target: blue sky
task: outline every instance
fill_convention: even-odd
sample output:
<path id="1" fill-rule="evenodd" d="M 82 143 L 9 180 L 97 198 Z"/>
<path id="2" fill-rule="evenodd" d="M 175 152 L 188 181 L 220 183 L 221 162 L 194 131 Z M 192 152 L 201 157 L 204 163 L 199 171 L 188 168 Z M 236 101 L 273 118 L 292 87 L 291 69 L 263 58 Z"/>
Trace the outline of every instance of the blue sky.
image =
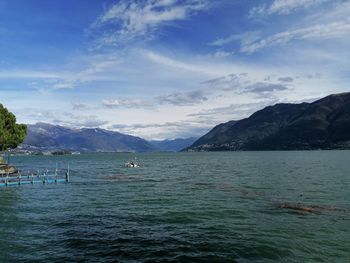
<path id="1" fill-rule="evenodd" d="M 234 119 L 241 119 L 268 105 L 283 102 L 293 102 L 312 101 L 329 94 L 350 91 L 350 0 L 264 0 L 258 1 L 236 0 L 138 0 L 131 1 L 69 0 L 0 0 L 0 101 L 16 114 L 18 121 L 24 123 L 46 122 L 74 127 L 99 127 L 136 135 L 149 139 L 161 139 L 202 135 L 216 124 Z"/>

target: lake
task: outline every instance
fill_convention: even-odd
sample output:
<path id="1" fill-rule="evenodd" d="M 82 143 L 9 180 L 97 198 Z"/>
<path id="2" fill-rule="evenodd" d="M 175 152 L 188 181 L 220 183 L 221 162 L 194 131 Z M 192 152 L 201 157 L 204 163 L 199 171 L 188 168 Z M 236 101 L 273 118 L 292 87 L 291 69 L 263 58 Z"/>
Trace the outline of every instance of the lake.
<path id="1" fill-rule="evenodd" d="M 225 152 L 207 153 L 87 154 L 67 156 L 20 156 L 11 158 L 11 162 L 24 171 L 51 168 L 64 168 L 69 162 L 71 169 L 71 183 L 0 187 L 0 262 L 301 262 L 350 262 L 350 151 L 292 151 L 288 152 Z M 317 207 L 316 211 L 308 212 L 280 207 L 286 203 Z M 142 165 L 138 168 L 123 168 L 124 162 L 135 156 Z"/>

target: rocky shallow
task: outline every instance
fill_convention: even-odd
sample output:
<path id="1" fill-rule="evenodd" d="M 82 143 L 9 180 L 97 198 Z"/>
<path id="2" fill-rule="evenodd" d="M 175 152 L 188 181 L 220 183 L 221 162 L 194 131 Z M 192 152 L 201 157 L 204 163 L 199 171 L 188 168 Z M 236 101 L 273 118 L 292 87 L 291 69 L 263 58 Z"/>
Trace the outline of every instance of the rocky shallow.
<path id="1" fill-rule="evenodd" d="M 4 163 L 4 161 L 2 157 L 0 157 L 0 175 L 12 174 L 17 173 L 18 170 L 12 165 L 11 165 Z"/>

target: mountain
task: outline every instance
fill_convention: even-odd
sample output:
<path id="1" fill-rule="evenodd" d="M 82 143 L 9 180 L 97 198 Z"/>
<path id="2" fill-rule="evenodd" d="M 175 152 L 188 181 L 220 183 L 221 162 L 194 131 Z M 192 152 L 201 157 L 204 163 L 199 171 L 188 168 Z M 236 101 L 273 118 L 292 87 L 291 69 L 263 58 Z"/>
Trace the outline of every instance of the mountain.
<path id="1" fill-rule="evenodd" d="M 277 104 L 273 106 L 269 106 L 253 114 L 247 118 L 236 122 L 232 121 L 218 125 L 208 133 L 197 140 L 193 145 L 186 149 L 190 151 L 249 150 L 300 150 L 323 149 L 350 149 L 350 93 L 342 93 L 328 96 L 312 103 L 290 104 Z"/>
<path id="2" fill-rule="evenodd" d="M 197 138 L 192 137 L 190 138 L 182 138 L 170 140 L 153 140 L 148 142 L 153 145 L 158 151 L 177 152 L 188 147 L 194 143 L 197 139 Z"/>
<path id="3" fill-rule="evenodd" d="M 97 128 L 91 129 L 87 128 L 79 129 L 73 129 L 45 123 L 38 123 L 33 125 L 28 125 L 28 133 L 23 145 L 25 147 L 33 147 L 41 149 L 62 149 L 76 151 L 81 151 L 94 152 L 98 151 L 107 152 L 145 152 L 154 151 L 155 147 L 145 140 L 141 138 L 120 133 Z"/>

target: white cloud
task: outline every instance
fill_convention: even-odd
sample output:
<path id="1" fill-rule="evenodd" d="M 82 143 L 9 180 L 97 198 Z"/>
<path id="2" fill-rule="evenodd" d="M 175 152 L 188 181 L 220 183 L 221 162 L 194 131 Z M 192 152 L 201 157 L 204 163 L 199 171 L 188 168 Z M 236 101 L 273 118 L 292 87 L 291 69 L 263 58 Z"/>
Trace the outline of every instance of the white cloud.
<path id="1" fill-rule="evenodd" d="M 290 83 L 294 81 L 295 80 L 291 77 L 280 77 L 279 76 L 278 81 L 286 83 Z"/>
<path id="2" fill-rule="evenodd" d="M 77 128 L 95 128 L 103 126 L 108 124 L 108 121 L 105 121 L 101 120 L 96 116 L 80 116 L 82 117 L 77 117 L 71 121 L 59 120 L 54 120 L 54 123 L 70 127 Z"/>
<path id="3" fill-rule="evenodd" d="M 294 40 L 318 40 L 340 38 L 348 37 L 350 33 L 350 19 L 349 18 L 338 21 L 332 22 L 325 24 L 319 24 L 311 26 L 288 30 L 283 32 L 278 33 L 251 43 L 247 44 L 241 46 L 241 52 L 248 53 L 252 53 L 257 51 L 271 46 L 282 45 L 286 44 Z"/>
<path id="4" fill-rule="evenodd" d="M 175 21 L 186 19 L 197 12 L 208 8 L 209 2 L 206 0 L 189 0 L 185 1 L 175 0 L 144 0 L 136 2 L 129 0 L 124 0 L 113 5 L 101 16 L 95 21 L 91 27 L 91 30 L 102 28 L 107 25 L 112 25 L 115 30 L 110 30 L 98 40 L 98 46 L 112 45 L 124 43 L 134 40 L 140 37 L 145 39 L 149 39 L 153 37 L 155 32 L 163 26 Z"/>
<path id="5" fill-rule="evenodd" d="M 73 103 L 72 108 L 74 110 L 79 111 L 88 110 L 91 108 L 87 105 L 82 103 Z"/>
<path id="6" fill-rule="evenodd" d="M 78 115 L 71 112 L 61 111 L 51 108 L 47 107 L 27 108 L 20 109 L 15 111 L 20 120 L 25 115 L 26 121 L 22 123 L 32 124 L 39 122 L 44 122 L 66 126 L 79 128 L 86 127 L 99 127 L 108 124 L 108 121 L 101 119 L 101 116 L 97 117 L 96 115 Z"/>
<path id="7" fill-rule="evenodd" d="M 245 72 L 240 74 L 232 74 L 215 79 L 209 80 L 201 84 L 208 89 L 212 90 L 228 92 L 232 92 L 233 91 L 236 95 L 240 95 L 248 93 L 261 95 L 262 94 L 268 95 L 269 94 L 273 94 L 280 91 L 284 91 L 289 89 L 290 87 L 286 84 L 271 82 L 272 78 L 268 76 L 268 81 L 256 79 Z"/>
<path id="8" fill-rule="evenodd" d="M 266 47 L 284 45 L 293 41 L 318 40 L 327 41 L 332 39 L 349 40 L 350 26 L 350 1 L 334 0 L 335 1 L 325 0 L 273 0 L 270 5 L 265 4 L 255 8 L 251 13 L 263 15 L 278 13 L 283 14 L 289 13 L 300 8 L 305 8 L 319 4 L 320 8 L 315 10 L 308 10 L 308 12 L 297 20 L 292 19 L 287 23 L 289 28 L 272 33 L 276 27 L 272 26 L 267 30 L 263 31 L 259 30 L 245 32 L 237 34 L 232 34 L 226 37 L 218 38 L 207 45 L 219 47 L 227 46 L 235 42 L 240 42 L 240 47 L 239 52 L 244 53 L 253 53 Z M 270 22 L 275 23 L 274 19 Z M 266 19 L 265 23 L 269 22 Z M 321 4 L 327 2 L 327 4 Z"/>
<path id="9" fill-rule="evenodd" d="M 253 42 L 259 39 L 261 34 L 259 31 L 249 31 L 251 32 L 247 32 L 240 34 L 234 34 L 227 37 L 217 39 L 209 44 L 209 45 L 214 46 L 223 46 L 231 43 L 235 41 L 239 41 L 243 44 L 248 44 Z"/>
<path id="10" fill-rule="evenodd" d="M 211 55 L 215 58 L 226 58 L 231 56 L 234 55 L 234 52 L 221 51 L 217 51 Z"/>
<path id="11" fill-rule="evenodd" d="M 332 0 L 274 0 L 270 5 L 266 5 L 266 4 L 253 8 L 250 13 L 250 16 L 253 17 L 256 15 L 268 15 L 277 14 L 281 15 L 284 14 L 289 14 L 299 9 L 305 8 L 309 8 L 313 6 L 319 5 L 326 2 L 330 2 Z"/>
<path id="12" fill-rule="evenodd" d="M 215 107 L 207 110 L 201 111 L 196 113 L 188 114 L 188 116 L 199 120 L 202 119 L 217 119 L 216 115 L 217 116 L 224 116 L 228 119 L 222 121 L 222 122 L 232 120 L 237 120 L 242 119 L 247 117 L 258 110 L 262 109 L 267 106 L 272 105 L 279 101 L 274 98 L 265 98 L 256 102 L 231 104 L 227 106 L 221 107 Z"/>
<path id="13" fill-rule="evenodd" d="M 108 108 L 152 108 L 152 105 L 149 103 L 141 99 L 107 99 L 102 101 L 103 106 L 107 107 Z"/>
<path id="14" fill-rule="evenodd" d="M 61 74 L 50 72 L 40 71 L 20 70 L 9 70 L 5 71 L 0 71 L 0 78 L 3 79 L 56 79 L 61 78 Z"/>
<path id="15" fill-rule="evenodd" d="M 187 92 L 182 93 L 178 92 L 167 95 L 159 96 L 155 98 L 162 104 L 170 104 L 178 106 L 185 106 L 198 104 L 208 100 L 208 99 L 205 95 L 203 90 L 199 90 L 195 91 Z"/>
<path id="16" fill-rule="evenodd" d="M 102 56 L 97 56 L 90 58 L 90 61 L 84 62 L 88 65 L 84 69 L 80 69 L 73 73 L 67 72 L 63 75 L 61 77 L 56 83 L 52 85 L 53 88 L 58 89 L 62 89 L 73 88 L 77 86 L 92 80 L 97 79 L 102 79 L 101 76 L 104 73 L 115 66 L 121 63 L 121 60 L 117 56 L 113 54 L 109 54 L 108 56 L 100 55 Z"/>
<path id="17" fill-rule="evenodd" d="M 210 61 L 204 61 L 200 58 L 196 60 L 192 58 L 191 61 L 176 59 L 151 51 L 142 51 L 144 56 L 151 61 L 161 65 L 176 69 L 187 72 L 196 73 L 203 75 L 210 78 L 211 77 L 220 76 L 224 74 L 228 74 L 237 68 L 233 67 L 229 65 L 217 63 Z"/>

